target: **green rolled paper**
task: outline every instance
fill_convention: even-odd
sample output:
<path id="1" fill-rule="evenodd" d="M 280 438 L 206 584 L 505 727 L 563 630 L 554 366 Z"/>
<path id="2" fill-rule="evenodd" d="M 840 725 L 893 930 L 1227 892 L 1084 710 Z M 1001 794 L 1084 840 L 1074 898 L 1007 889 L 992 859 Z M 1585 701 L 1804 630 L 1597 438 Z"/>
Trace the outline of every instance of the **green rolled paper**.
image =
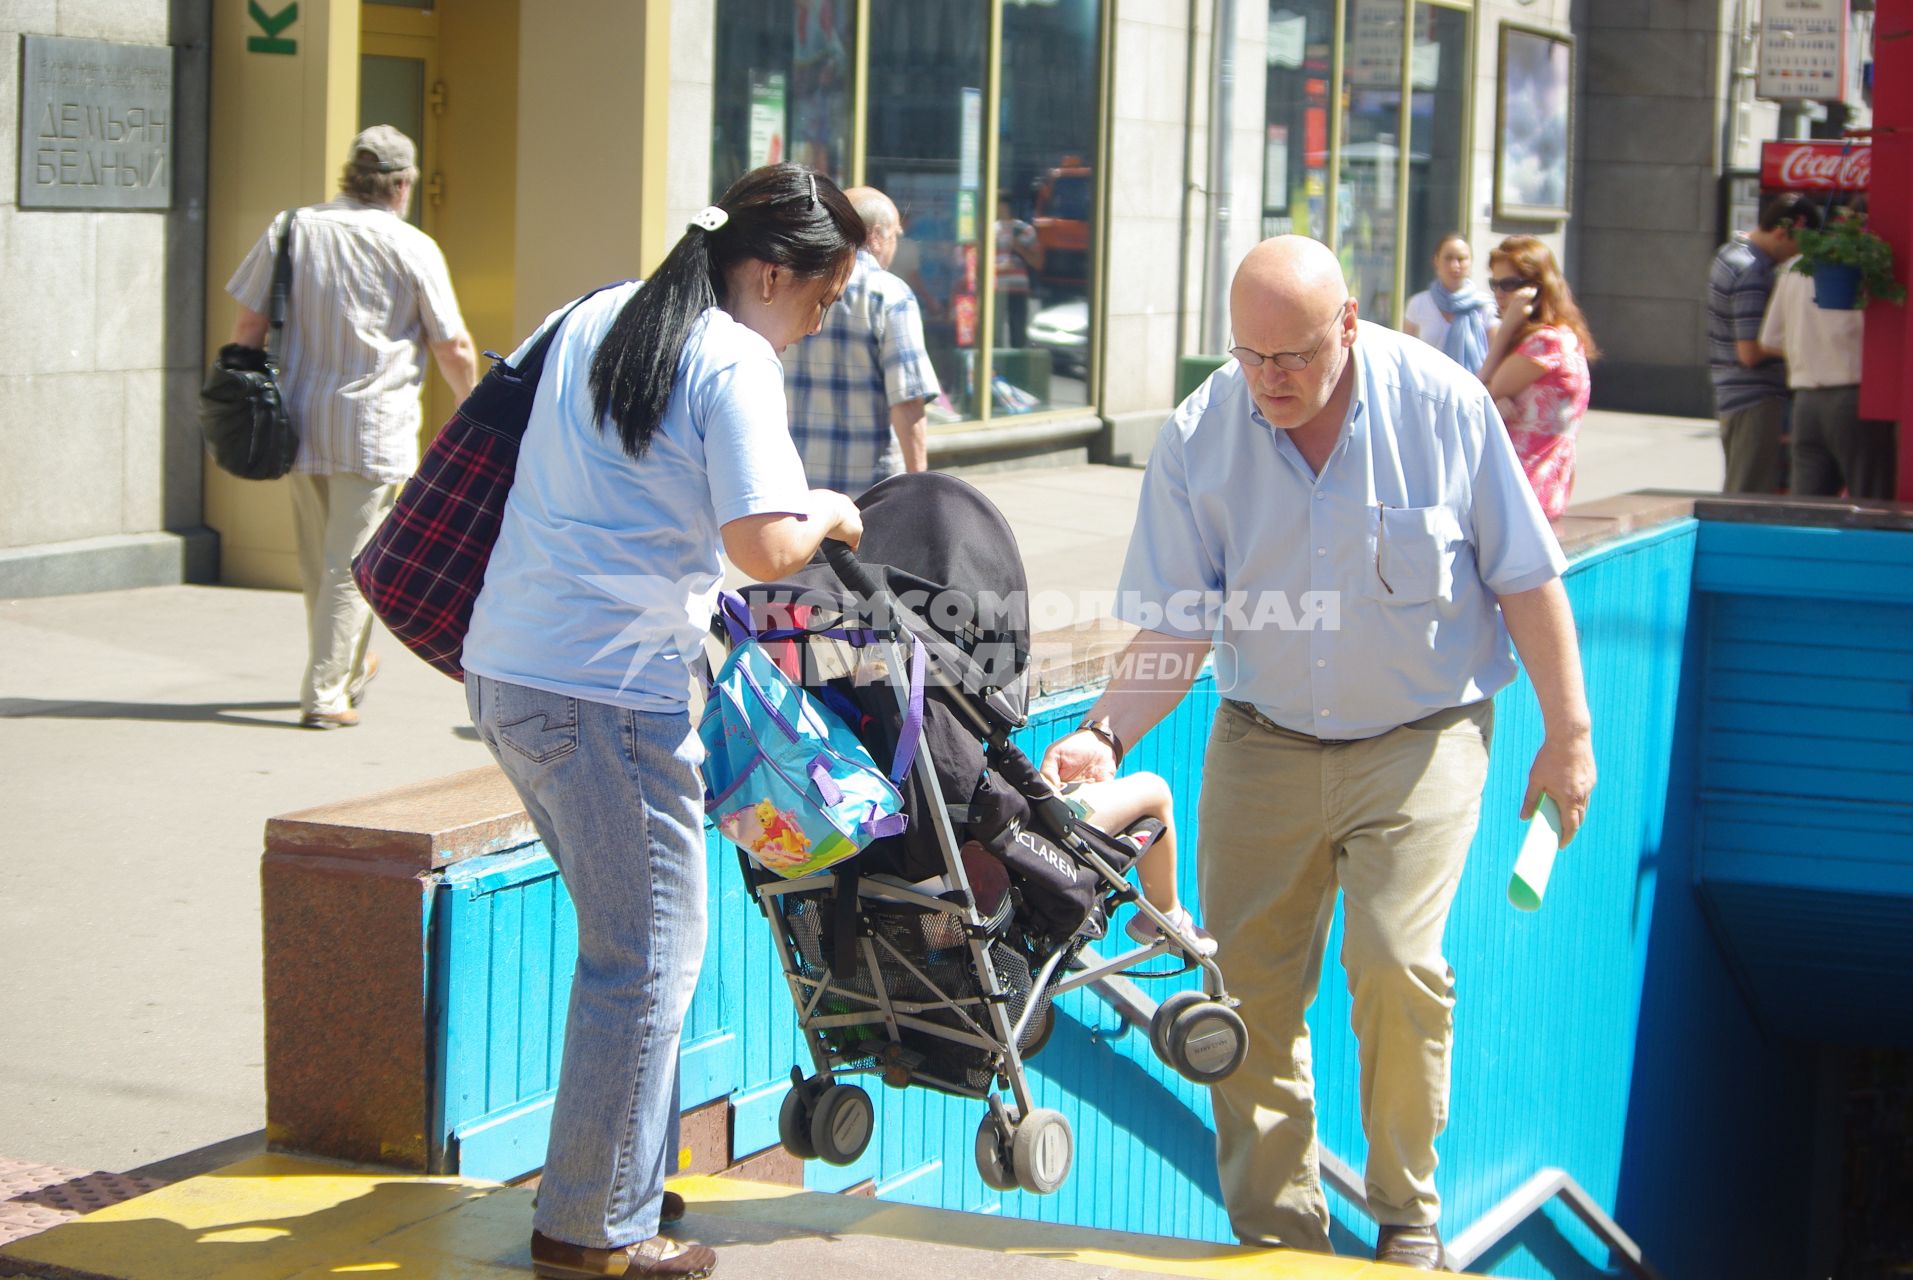
<path id="1" fill-rule="evenodd" d="M 1561 818 L 1554 800 L 1544 792 L 1522 843 L 1508 886 L 1508 899 L 1515 909 L 1532 912 L 1540 907 L 1560 844 Z"/>

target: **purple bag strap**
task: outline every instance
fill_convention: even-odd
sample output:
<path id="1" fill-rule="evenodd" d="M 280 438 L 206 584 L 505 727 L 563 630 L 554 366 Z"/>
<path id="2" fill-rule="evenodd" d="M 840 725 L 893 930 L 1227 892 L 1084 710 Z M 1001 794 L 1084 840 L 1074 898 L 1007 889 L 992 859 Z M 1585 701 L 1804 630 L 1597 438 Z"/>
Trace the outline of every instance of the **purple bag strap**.
<path id="1" fill-rule="evenodd" d="M 886 815 L 866 818 L 861 825 L 864 832 L 872 839 L 884 838 L 902 834 L 908 829 L 908 815 L 901 811 Z M 874 814 L 877 807 L 873 804 L 870 811 Z"/>
<path id="2" fill-rule="evenodd" d="M 718 597 L 718 612 L 726 628 L 731 644 L 737 646 L 753 638 L 749 608 L 740 594 L 727 590 L 721 590 Z"/>
<path id="3" fill-rule="evenodd" d="M 908 707 L 899 735 L 896 753 L 889 776 L 893 783 L 900 787 L 914 760 L 920 741 L 923 722 L 923 704 L 926 669 L 926 650 L 922 641 L 913 639 L 913 648 L 910 663 L 910 679 Z"/>
<path id="4" fill-rule="evenodd" d="M 810 761 L 807 771 L 809 780 L 817 792 L 819 798 L 826 807 L 833 807 L 842 801 L 842 790 L 830 772 L 830 760 L 827 755 L 820 753 Z"/>

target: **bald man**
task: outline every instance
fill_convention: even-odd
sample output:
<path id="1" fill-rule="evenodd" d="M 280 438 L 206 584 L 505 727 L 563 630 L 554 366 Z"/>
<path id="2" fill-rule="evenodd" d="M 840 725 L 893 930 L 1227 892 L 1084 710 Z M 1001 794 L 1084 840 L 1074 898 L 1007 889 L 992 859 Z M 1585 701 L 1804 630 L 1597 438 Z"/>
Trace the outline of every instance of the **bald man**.
<path id="1" fill-rule="evenodd" d="M 879 480 L 902 471 L 921 471 L 927 468 L 926 404 L 941 390 L 925 348 L 920 308 L 912 288 L 888 271 L 903 233 L 895 203 L 873 187 L 855 187 L 845 193 L 867 225 L 868 236 L 839 301 L 827 313 L 820 331 L 783 351 L 792 434 L 804 462 L 809 484 L 856 496 Z"/>
<path id="2" fill-rule="evenodd" d="M 1319 1181 L 1306 1012 L 1316 993 L 1335 896 L 1340 888 L 1367 1141 L 1366 1199 L 1380 1226 L 1377 1259 L 1434 1270 L 1443 1265 L 1433 1143 L 1446 1122 L 1454 985 L 1441 945 L 1446 919 L 1478 818 L 1492 727 L 1492 695 L 1514 678 L 1517 650 L 1541 701 L 1546 737 L 1530 771 L 1524 813 L 1545 789 L 1562 811 L 1564 844 L 1583 820 L 1595 774 L 1575 633 L 1560 575 L 1566 564 L 1484 387 L 1427 344 L 1359 320 L 1335 257 L 1317 241 L 1287 236 L 1263 242 L 1239 266 L 1230 297 L 1235 357 L 1184 402 L 1160 433 L 1148 464 L 1116 612 L 1141 628 L 1082 727 L 1052 747 L 1043 766 L 1057 780 L 1111 777 L 1121 755 L 1177 704 L 1212 645 L 1221 700 L 1208 743 L 1199 813 L 1201 906 L 1252 1037 L 1245 1064 L 1214 1090 L 1221 1182 L 1234 1229 L 1243 1242 L 1329 1251 L 1329 1217 Z"/>

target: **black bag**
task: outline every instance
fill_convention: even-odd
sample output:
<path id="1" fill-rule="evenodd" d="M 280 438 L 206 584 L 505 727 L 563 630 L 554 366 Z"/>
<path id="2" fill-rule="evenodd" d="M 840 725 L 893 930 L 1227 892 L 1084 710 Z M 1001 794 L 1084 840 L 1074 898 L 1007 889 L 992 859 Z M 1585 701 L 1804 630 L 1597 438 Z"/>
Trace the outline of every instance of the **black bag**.
<path id="1" fill-rule="evenodd" d="M 267 346 L 264 350 L 233 343 L 222 347 L 208 372 L 200 394 L 199 418 L 205 440 L 217 464 L 224 470 L 246 480 L 276 479 L 290 472 L 298 450 L 298 436 L 287 415 L 278 381 L 273 333 L 283 329 L 290 287 L 293 216 L 290 210 L 284 215 L 269 304 Z"/>

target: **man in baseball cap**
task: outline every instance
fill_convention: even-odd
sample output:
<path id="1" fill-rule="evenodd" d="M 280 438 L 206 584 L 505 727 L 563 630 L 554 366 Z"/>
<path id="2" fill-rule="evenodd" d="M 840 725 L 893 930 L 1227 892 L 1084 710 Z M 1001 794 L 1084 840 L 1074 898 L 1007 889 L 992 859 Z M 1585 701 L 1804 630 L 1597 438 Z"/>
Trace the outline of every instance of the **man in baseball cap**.
<path id="1" fill-rule="evenodd" d="M 357 725 L 360 705 L 379 661 L 368 648 L 372 617 L 351 576 L 350 561 L 378 525 L 419 461 L 420 394 L 429 350 L 458 401 L 476 382 L 476 351 L 462 319 L 442 251 L 428 235 L 405 220 L 418 176 L 416 145 L 399 129 L 381 123 L 353 138 L 334 200 L 295 212 L 291 222 L 291 287 L 285 328 L 274 338 L 284 402 L 301 441 L 288 482 L 307 609 L 309 654 L 301 689 L 302 725 L 319 730 Z M 241 308 L 232 340 L 248 347 L 263 348 L 281 218 L 273 219 L 227 287 Z"/>
<path id="2" fill-rule="evenodd" d="M 416 170 L 416 149 L 412 140 L 395 126 L 379 124 L 361 131 L 353 140 L 349 150 L 348 164 L 355 168 L 381 174 L 389 174 Z"/>

